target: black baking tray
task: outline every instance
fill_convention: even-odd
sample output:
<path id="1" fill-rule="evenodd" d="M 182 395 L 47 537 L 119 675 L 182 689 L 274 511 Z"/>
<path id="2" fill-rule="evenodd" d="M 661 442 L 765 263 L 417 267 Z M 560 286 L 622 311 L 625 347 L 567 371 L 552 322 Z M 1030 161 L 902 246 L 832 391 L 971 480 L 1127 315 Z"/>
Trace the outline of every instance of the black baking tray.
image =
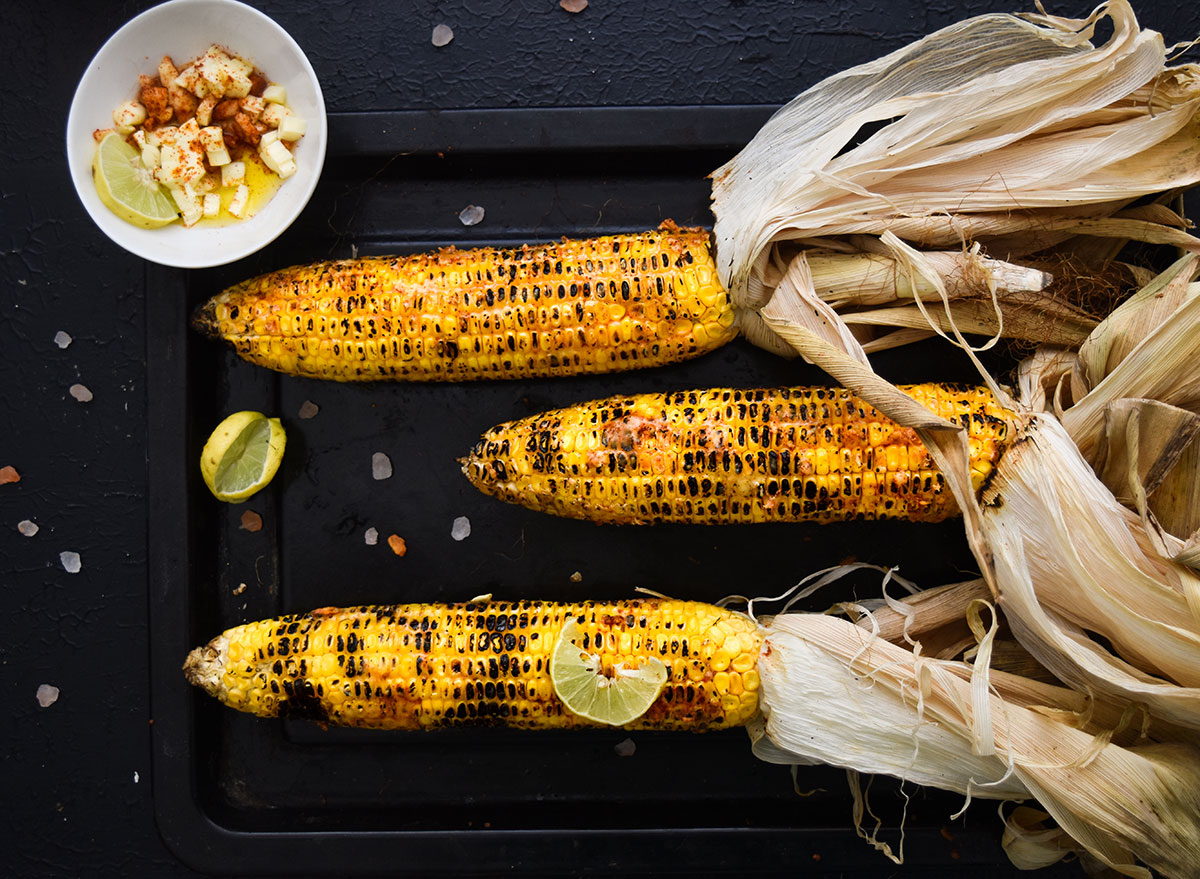
<path id="1" fill-rule="evenodd" d="M 816 368 L 772 356 L 739 340 L 701 360 L 653 370 L 572 379 L 451 384 L 338 384 L 286 377 L 248 365 L 186 329 L 191 308 L 229 283 L 272 268 L 313 260 L 460 245 L 532 242 L 650 228 L 664 219 L 710 227 L 708 174 L 754 134 L 771 107 L 669 107 L 331 115 L 330 153 L 319 189 L 299 221 L 269 248 L 232 266 L 190 273 L 148 265 L 150 604 L 155 809 L 162 836 L 181 861 L 216 875 L 598 875 L 899 874 L 1008 875 L 994 804 L 979 804 L 957 819 L 961 798 L 878 781 L 871 799 L 893 848 L 904 816 L 906 868 L 897 868 L 855 835 L 844 773 L 820 767 L 790 771 L 755 760 L 743 730 L 694 735 L 609 730 L 530 732 L 488 729 L 402 734 L 324 728 L 302 721 L 258 720 L 226 709 L 185 683 L 180 667 L 188 649 L 241 622 L 328 605 L 465 600 L 488 591 L 498 598 L 631 598 L 637 585 L 691 599 L 777 594 L 810 572 L 853 559 L 890 566 L 926 587 L 965 578 L 976 569 L 959 524 L 857 523 L 830 527 L 798 526 L 606 528 L 539 515 L 480 496 L 462 477 L 455 460 L 494 422 L 615 393 L 699 387 L 830 383 Z M 220 505 L 206 491 L 196 465 L 204 438 L 224 415 L 243 407 L 281 415 L 288 432 L 287 454 L 273 485 L 241 506 Z M 970 365 L 944 345 L 925 343 L 878 356 L 876 367 L 893 381 L 974 380 Z M 839 598 L 878 595 L 878 576 L 846 581 L 807 606 L 818 609 Z M 388 454 L 395 471 L 385 482 L 371 478 L 372 453 Z M 464 228 L 456 215 L 469 203 L 486 207 L 483 223 Z M 238 527 L 245 508 L 260 513 L 265 527 L 255 534 Z M 449 534 L 455 517 L 468 516 L 473 532 L 459 544 Z M 408 555 L 398 559 L 385 545 L 390 532 L 406 538 Z M 320 406 L 315 418 L 297 417 L 304 400 Z M 613 747 L 630 737 L 634 755 L 621 758 Z M 378 546 L 363 542 L 368 527 L 379 531 Z"/>

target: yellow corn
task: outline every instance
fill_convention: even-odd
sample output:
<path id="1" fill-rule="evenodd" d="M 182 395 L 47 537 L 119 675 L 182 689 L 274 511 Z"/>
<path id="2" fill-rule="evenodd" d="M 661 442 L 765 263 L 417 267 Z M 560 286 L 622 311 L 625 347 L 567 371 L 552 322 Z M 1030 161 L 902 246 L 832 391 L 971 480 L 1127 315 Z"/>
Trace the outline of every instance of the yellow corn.
<path id="1" fill-rule="evenodd" d="M 957 514 L 957 505 L 914 431 L 899 426 L 842 388 L 788 388 L 765 390 L 717 389 L 611 398 L 545 413 L 494 427 L 483 436 L 463 463 L 463 472 L 478 489 L 500 499 L 556 515 L 608 523 L 681 522 L 715 524 L 774 521 L 834 522 L 860 518 L 895 518 L 931 522 Z M 968 428 L 973 482 L 977 492 L 988 480 L 1009 434 L 1009 415 L 986 389 L 927 384 L 901 388 L 932 411 Z"/>
<path id="2" fill-rule="evenodd" d="M 449 605 L 417 604 L 320 610 L 247 624 L 229 630 L 189 655 L 183 669 L 189 681 L 231 707 L 260 716 L 296 716 L 339 725 L 388 729 L 432 729 L 462 725 L 491 725 L 543 729 L 599 725 L 571 713 L 554 693 L 548 665 L 558 634 L 569 619 L 577 620 L 580 647 L 599 655 L 606 673 L 619 663 L 636 664 L 647 657 L 658 657 L 668 668 L 667 682 L 654 704 L 628 728 L 701 731 L 742 725 L 757 712 L 759 635 L 755 624 L 746 616 L 704 603 L 664 600 L 633 600 L 613 603 L 592 602 L 565 604 L 532 601 Z"/>
<path id="3" fill-rule="evenodd" d="M 713 350 L 736 336 L 732 305 L 718 278 L 704 229 L 681 229 L 668 221 L 655 231 L 512 249 L 443 250 L 414 256 L 364 258 L 288 268 L 238 284 L 199 307 L 192 325 L 207 335 L 228 341 L 243 359 L 289 374 L 343 381 L 394 379 L 421 381 L 541 377 L 607 372 L 671 363 Z"/>

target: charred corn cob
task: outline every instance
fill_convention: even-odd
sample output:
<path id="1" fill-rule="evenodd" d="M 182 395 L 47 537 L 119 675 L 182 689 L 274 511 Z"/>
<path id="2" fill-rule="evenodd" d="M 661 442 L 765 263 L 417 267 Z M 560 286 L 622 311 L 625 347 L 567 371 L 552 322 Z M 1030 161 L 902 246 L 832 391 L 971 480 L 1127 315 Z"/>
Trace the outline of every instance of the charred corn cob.
<path id="1" fill-rule="evenodd" d="M 610 398 L 533 416 L 494 427 L 483 435 L 463 464 L 463 472 L 479 490 L 506 501 L 556 515 L 608 523 L 681 522 L 715 524 L 774 521 L 836 522 L 859 518 L 895 518 L 931 522 L 957 514 L 957 505 L 913 429 L 900 427 L 842 388 L 788 388 L 767 390 L 716 389 Z M 932 411 L 968 429 L 973 481 L 978 491 L 989 478 L 1009 434 L 1008 415 L 987 389 L 928 384 L 901 388 Z"/>
<path id="2" fill-rule="evenodd" d="M 668 221 L 655 231 L 515 249 L 444 250 L 415 256 L 366 258 L 295 267 L 273 272 L 236 285 L 202 305 L 193 316 L 193 326 L 207 335 L 228 341 L 243 359 L 289 374 L 343 381 L 398 379 L 421 381 L 540 377 L 616 371 L 679 361 L 718 348 L 736 335 L 731 301 L 717 277 L 704 229 L 681 229 Z"/>
<path id="3" fill-rule="evenodd" d="M 600 655 L 605 674 L 619 664 L 655 656 L 668 667 L 664 690 L 630 728 L 704 730 L 743 725 L 757 711 L 759 634 L 754 623 L 743 615 L 707 604 L 666 600 L 635 600 L 613 603 L 565 603 L 529 602 L 445 605 L 417 604 L 321 610 L 233 627 L 189 655 L 183 669 L 189 681 L 231 707 L 260 716 L 294 716 L 340 725 L 389 729 L 432 729 L 463 725 L 495 725 L 539 729 L 598 725 L 571 713 L 553 691 L 549 660 L 559 632 L 570 619 L 577 621 L 580 647 Z"/>

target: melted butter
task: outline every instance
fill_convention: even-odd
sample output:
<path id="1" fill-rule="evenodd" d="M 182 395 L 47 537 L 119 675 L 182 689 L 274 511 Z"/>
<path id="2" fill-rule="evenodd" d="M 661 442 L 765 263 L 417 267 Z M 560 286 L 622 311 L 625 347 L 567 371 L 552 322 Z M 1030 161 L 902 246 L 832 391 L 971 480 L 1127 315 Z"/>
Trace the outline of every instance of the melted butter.
<path id="1" fill-rule="evenodd" d="M 268 203 L 285 181 L 267 168 L 263 163 L 254 149 L 244 149 L 240 155 L 232 156 L 234 161 L 243 161 L 245 168 L 245 177 L 243 181 L 250 191 L 244 216 L 239 219 L 228 212 L 228 208 L 236 193 L 236 186 L 225 187 L 219 186 L 212 191 L 221 197 L 221 207 L 217 216 L 212 218 L 202 218 L 191 228 L 224 226 L 239 223 L 249 219 Z"/>

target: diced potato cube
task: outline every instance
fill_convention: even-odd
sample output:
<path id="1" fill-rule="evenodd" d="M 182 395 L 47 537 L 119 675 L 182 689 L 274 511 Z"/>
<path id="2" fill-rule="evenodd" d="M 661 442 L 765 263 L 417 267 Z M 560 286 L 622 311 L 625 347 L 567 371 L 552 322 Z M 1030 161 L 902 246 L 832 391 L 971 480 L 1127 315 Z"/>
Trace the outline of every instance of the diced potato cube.
<path id="1" fill-rule="evenodd" d="M 272 128 L 278 128 L 283 120 L 288 116 L 290 112 L 286 106 L 276 103 L 268 104 L 261 115 L 262 122 Z"/>
<path id="2" fill-rule="evenodd" d="M 262 136 L 259 143 L 259 150 L 260 152 L 266 148 L 272 143 L 277 142 L 279 139 L 277 131 L 272 130 L 265 133 Z"/>
<path id="3" fill-rule="evenodd" d="M 216 180 L 214 175 L 210 174 L 205 175 L 189 184 L 192 188 L 192 192 L 198 195 L 203 195 L 212 191 L 216 188 Z"/>
<path id="4" fill-rule="evenodd" d="M 196 64 L 191 64 L 184 68 L 174 79 L 170 84 L 184 89 L 202 99 L 208 96 L 209 91 Z"/>
<path id="5" fill-rule="evenodd" d="M 214 108 L 219 101 L 215 96 L 209 95 L 202 100 L 197 107 L 196 112 L 196 118 L 199 125 L 204 126 L 210 125 Z"/>
<path id="6" fill-rule="evenodd" d="M 276 139 L 263 148 L 260 143 L 260 156 L 267 167 L 276 174 L 282 176 L 281 169 L 285 163 L 292 161 L 291 153 L 283 143 Z"/>
<path id="7" fill-rule="evenodd" d="M 198 130 L 198 137 L 201 144 L 206 151 L 217 149 L 225 148 L 223 132 L 218 126 L 207 126 Z"/>
<path id="8" fill-rule="evenodd" d="M 147 116 L 145 107 L 139 102 L 130 100 L 122 103 L 113 111 L 113 122 L 119 128 L 127 127 L 131 130 L 146 121 Z"/>
<path id="9" fill-rule="evenodd" d="M 139 129 L 133 132 L 133 139 L 135 144 L 139 150 L 144 149 L 147 144 L 147 140 L 145 130 Z"/>
<path id="10" fill-rule="evenodd" d="M 207 193 L 203 199 L 203 206 L 202 210 L 204 218 L 212 218 L 218 215 L 220 208 L 220 196 L 215 193 Z"/>
<path id="11" fill-rule="evenodd" d="M 160 149 L 160 166 L 155 172 L 156 179 L 169 186 L 181 186 L 196 180 L 206 173 L 202 159 L 202 152 L 194 148 L 192 144 L 178 143 L 166 143 Z"/>
<path id="12" fill-rule="evenodd" d="M 286 104 L 287 100 L 286 88 L 280 84 L 271 83 L 264 91 L 262 97 L 265 102 L 277 104 Z"/>
<path id="13" fill-rule="evenodd" d="M 234 196 L 228 208 L 230 214 L 240 219 L 244 216 L 248 201 L 249 195 L 249 188 L 244 184 L 240 184 L 237 188 Z"/>
<path id="14" fill-rule="evenodd" d="M 219 127 L 210 126 L 198 130 L 198 138 L 205 151 L 210 164 L 217 167 L 228 164 L 232 159 L 226 147 L 222 131 Z"/>
<path id="15" fill-rule="evenodd" d="M 141 153 L 141 161 L 143 166 L 150 171 L 156 170 L 160 165 L 160 151 L 158 147 L 147 142 L 142 148 Z"/>
<path id="16" fill-rule="evenodd" d="M 160 61 L 158 67 L 159 78 L 164 85 L 169 85 L 180 75 L 180 71 L 177 69 L 169 55 L 164 55 Z"/>
<path id="17" fill-rule="evenodd" d="M 215 45 L 210 47 L 196 63 L 202 78 L 210 93 L 232 98 L 242 98 L 248 95 L 252 86 L 250 75 L 253 67 L 240 59 L 231 56 Z"/>
<path id="18" fill-rule="evenodd" d="M 180 135 L 185 141 L 191 141 L 197 139 L 200 133 L 200 125 L 194 117 L 189 119 L 178 127 Z"/>
<path id="19" fill-rule="evenodd" d="M 251 95 L 247 95 L 241 99 L 240 104 L 241 109 L 252 119 L 258 119 L 263 113 L 266 106 L 262 98 Z"/>
<path id="20" fill-rule="evenodd" d="M 288 160 L 279 162 L 278 176 L 282 179 L 286 179 L 296 173 L 298 167 L 295 161 L 294 157 L 289 156 Z"/>
<path id="21" fill-rule="evenodd" d="M 191 226 L 203 216 L 203 209 L 199 199 L 190 194 L 182 187 L 173 187 L 170 191 L 182 214 L 184 225 Z"/>
<path id="22" fill-rule="evenodd" d="M 113 129 L 124 137 L 128 137 L 135 130 L 132 126 L 116 125 Z"/>
<path id="23" fill-rule="evenodd" d="M 225 165 L 221 169 L 221 185 L 227 187 L 239 184 L 243 182 L 245 178 L 245 163 L 241 161 L 235 161 Z"/>
<path id="24" fill-rule="evenodd" d="M 282 121 L 278 127 L 278 135 L 281 141 L 296 141 L 303 137 L 306 131 L 306 124 L 304 119 L 293 114 L 289 114 Z"/>

